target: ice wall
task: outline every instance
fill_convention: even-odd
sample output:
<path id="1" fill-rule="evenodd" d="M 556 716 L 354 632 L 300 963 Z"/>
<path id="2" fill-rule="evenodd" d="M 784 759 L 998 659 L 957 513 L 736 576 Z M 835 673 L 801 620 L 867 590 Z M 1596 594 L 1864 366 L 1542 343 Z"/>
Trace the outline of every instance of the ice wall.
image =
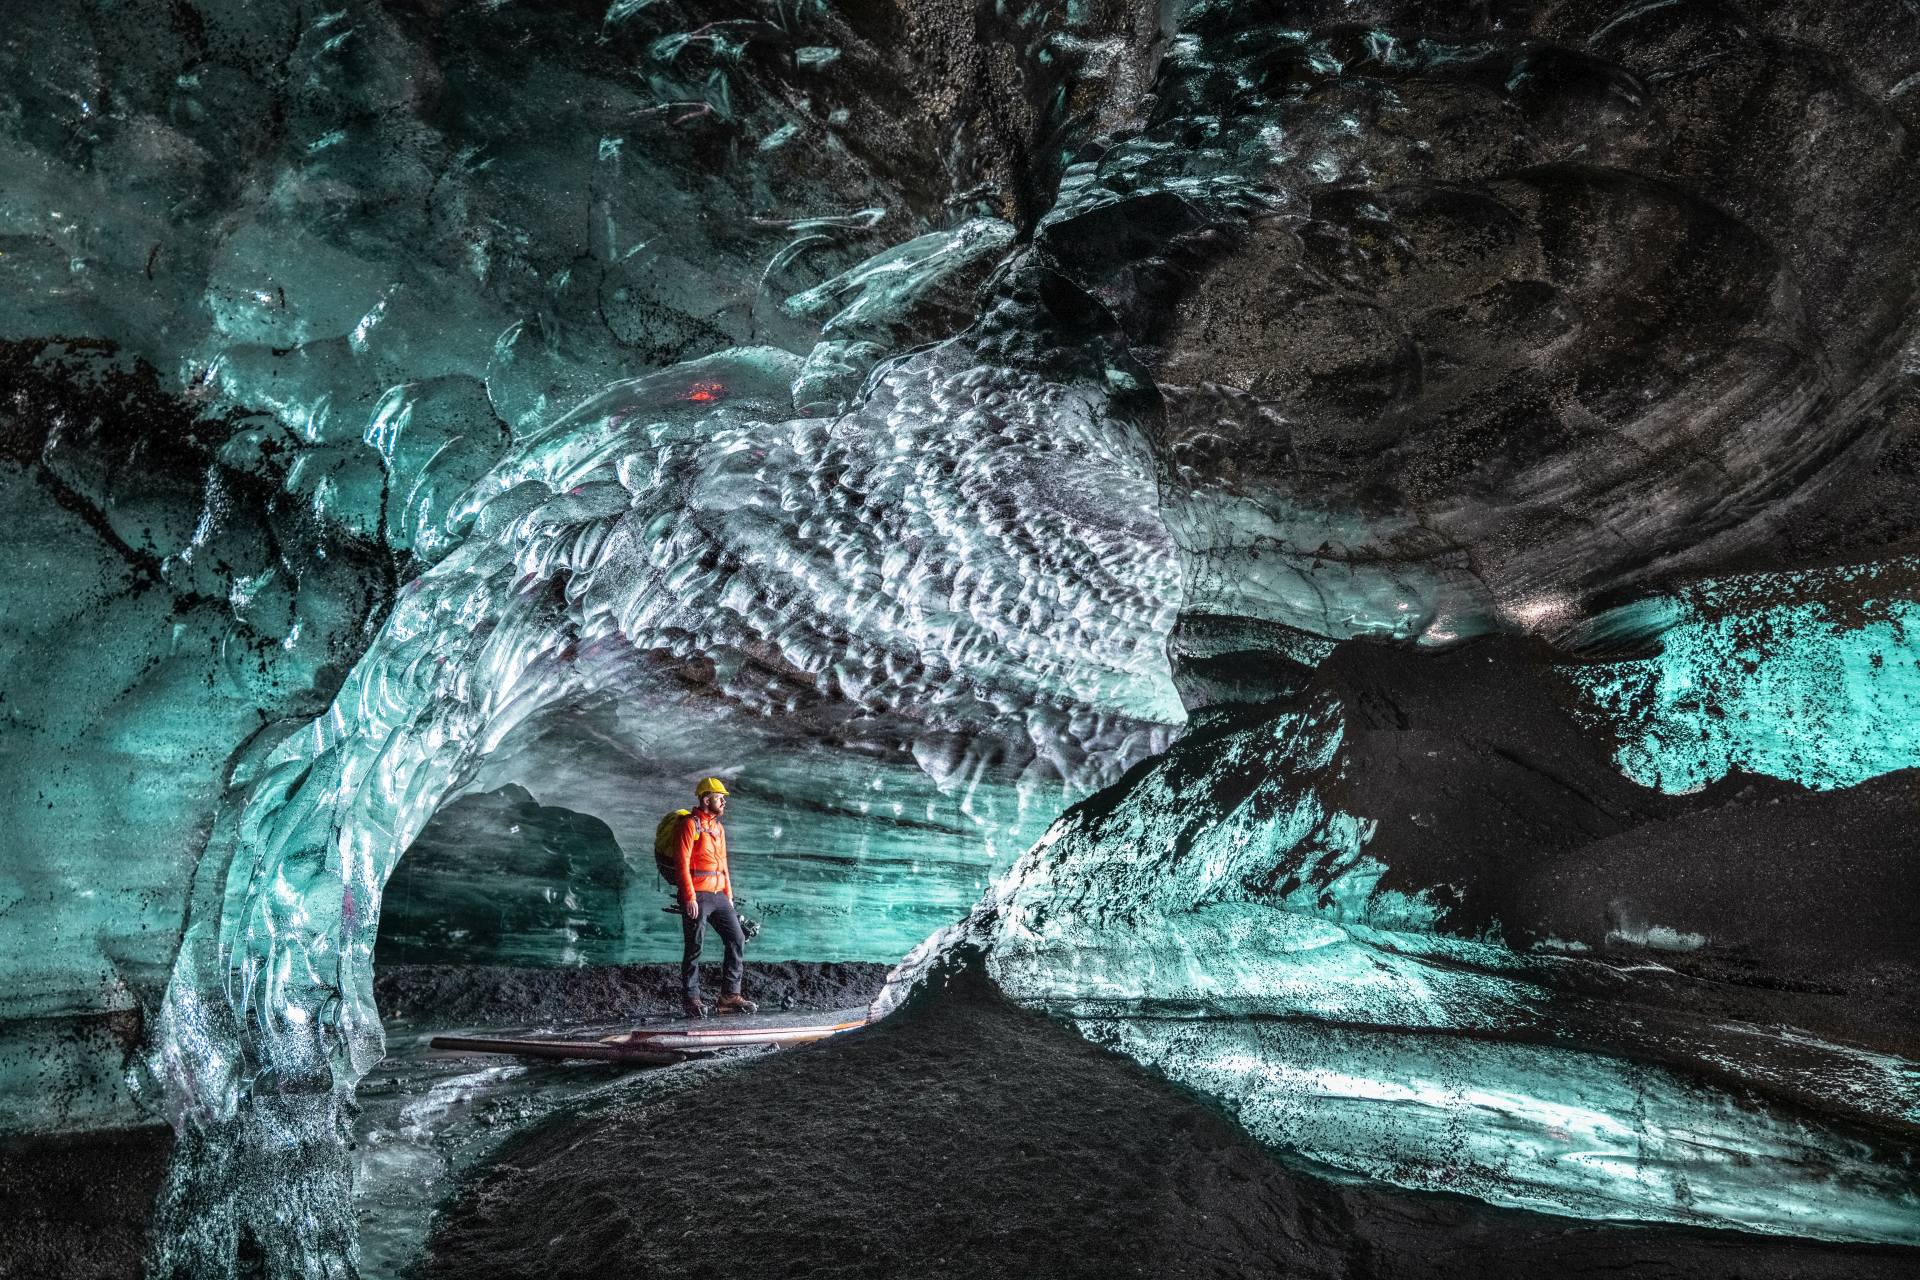
<path id="1" fill-rule="evenodd" d="M 128 1122 L 133 1113 L 125 1089 L 78 1084 L 119 1077 L 121 1052 L 98 1053 L 114 1022 L 132 1018 L 157 994 L 177 943 L 187 891 L 232 762 L 316 714 L 377 626 L 399 567 L 389 550 L 344 530 L 264 476 L 224 465 L 217 450 L 227 427 L 168 394 L 154 370 L 94 344 L 79 341 L 0 343 L 7 387 L 4 522 L 21 558 L 0 584 L 0 694 L 7 722 L 0 743 L 0 789 L 13 815 L 1 860 L 0 1056 L 34 1063 L 31 1072 L 0 1071 L 0 1128 Z M 58 1101 L 71 1089 L 95 1100 L 73 1109 Z"/>
<path id="2" fill-rule="evenodd" d="M 1661 634 L 1659 655 L 1573 673 L 1607 727 L 1620 736 L 1619 763 L 1635 780 L 1670 791 L 1696 790 L 1736 771 L 1795 779 L 1812 787 L 1846 786 L 1920 762 L 1920 597 L 1914 560 L 1903 558 L 1877 564 L 1702 582 L 1679 597 L 1643 601 L 1622 610 L 1618 625 L 1655 625 Z"/>

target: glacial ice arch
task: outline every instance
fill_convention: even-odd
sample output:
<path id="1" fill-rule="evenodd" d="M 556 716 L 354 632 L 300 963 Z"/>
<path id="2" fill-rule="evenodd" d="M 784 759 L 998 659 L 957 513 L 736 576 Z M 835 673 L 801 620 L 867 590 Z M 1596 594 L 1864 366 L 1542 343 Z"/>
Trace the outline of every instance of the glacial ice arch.
<path id="1" fill-rule="evenodd" d="M 371 984 L 380 896 L 388 875 L 435 810 L 506 736 L 546 708 L 600 696 L 652 698 L 662 724 L 747 742 L 775 767 L 783 744 L 847 743 L 893 780 L 963 792 L 963 804 L 1045 791 L 1056 808 L 1165 746 L 1183 714 L 1168 680 L 1163 640 L 1179 598 L 1180 565 L 1158 528 L 1150 458 L 1095 385 L 1024 384 L 1018 397 L 977 366 L 928 353 L 878 378 L 860 411 L 835 419 L 804 419 L 792 407 L 797 358 L 764 349 L 730 352 L 613 387 L 525 442 L 470 493 L 455 518 L 469 526 L 466 541 L 403 591 L 384 629 L 323 717 L 234 774 L 158 1024 L 153 1066 L 177 1123 L 194 1131 L 163 1195 L 162 1272 L 226 1273 L 245 1233 L 288 1274 L 348 1274 L 354 1263 L 344 1152 L 354 1085 L 385 1051 Z M 247 1180 L 227 1177 L 237 1160 L 255 1169 Z"/>

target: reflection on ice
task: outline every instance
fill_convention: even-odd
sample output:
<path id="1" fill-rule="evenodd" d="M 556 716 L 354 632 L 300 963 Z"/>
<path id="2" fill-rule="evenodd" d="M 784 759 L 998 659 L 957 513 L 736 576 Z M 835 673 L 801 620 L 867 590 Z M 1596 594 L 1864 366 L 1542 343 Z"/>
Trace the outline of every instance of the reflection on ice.
<path id="1" fill-rule="evenodd" d="M 1424 1031 L 1391 1025 L 1350 1027 L 1313 1020 L 1096 1018 L 1078 1020 L 1084 1033 L 1164 1072 L 1171 1079 L 1222 1099 L 1251 1133 L 1276 1147 L 1325 1164 L 1413 1187 L 1462 1192 L 1502 1203 L 1585 1217 L 1667 1220 L 1830 1239 L 1920 1243 L 1913 1171 L 1890 1144 L 1688 1079 L 1685 1073 L 1560 1046 L 1502 1042 L 1498 1025 Z"/>
<path id="2" fill-rule="evenodd" d="M 1070 1019 L 1085 1034 L 1217 1100 L 1261 1140 L 1326 1166 L 1417 1188 L 1463 1192 L 1500 1203 L 1584 1217 L 1673 1221 L 1839 1240 L 1920 1243 L 1920 1183 L 1899 1134 L 1920 1119 L 1920 1072 L 1909 1061 L 1766 1028 L 1635 1006 L 1629 990 L 1604 1003 L 1568 997 L 1593 975 L 1568 975 L 1567 966 L 1604 969 L 1593 961 L 1538 962 L 1488 943 L 1457 946 L 1250 905 L 1161 913 L 1118 928 L 1003 896 L 968 929 L 949 930 L 903 966 L 902 982 L 947 946 L 986 945 L 988 972 L 1014 998 Z"/>

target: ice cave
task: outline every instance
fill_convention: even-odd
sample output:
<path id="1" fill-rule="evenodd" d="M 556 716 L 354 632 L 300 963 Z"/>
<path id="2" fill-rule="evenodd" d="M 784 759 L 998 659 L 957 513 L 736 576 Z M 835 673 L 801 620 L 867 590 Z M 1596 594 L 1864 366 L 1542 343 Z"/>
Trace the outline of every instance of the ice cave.
<path id="1" fill-rule="evenodd" d="M 680 1277 L 1913 1277 L 1920 1260 L 1920 3 L 1885 0 L 14 0 L 0 22 L 0 498 L 13 563 L 0 597 L 0 1275 L 170 1280 Z"/>

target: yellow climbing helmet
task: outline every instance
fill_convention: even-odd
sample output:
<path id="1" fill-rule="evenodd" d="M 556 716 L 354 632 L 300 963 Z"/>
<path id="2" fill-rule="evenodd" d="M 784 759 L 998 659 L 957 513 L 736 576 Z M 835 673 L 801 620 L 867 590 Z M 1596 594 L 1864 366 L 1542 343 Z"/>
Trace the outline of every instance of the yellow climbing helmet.
<path id="1" fill-rule="evenodd" d="M 697 797 L 709 794 L 728 795 L 728 791 L 720 779 L 716 777 L 707 777 L 699 781 L 694 789 Z"/>

